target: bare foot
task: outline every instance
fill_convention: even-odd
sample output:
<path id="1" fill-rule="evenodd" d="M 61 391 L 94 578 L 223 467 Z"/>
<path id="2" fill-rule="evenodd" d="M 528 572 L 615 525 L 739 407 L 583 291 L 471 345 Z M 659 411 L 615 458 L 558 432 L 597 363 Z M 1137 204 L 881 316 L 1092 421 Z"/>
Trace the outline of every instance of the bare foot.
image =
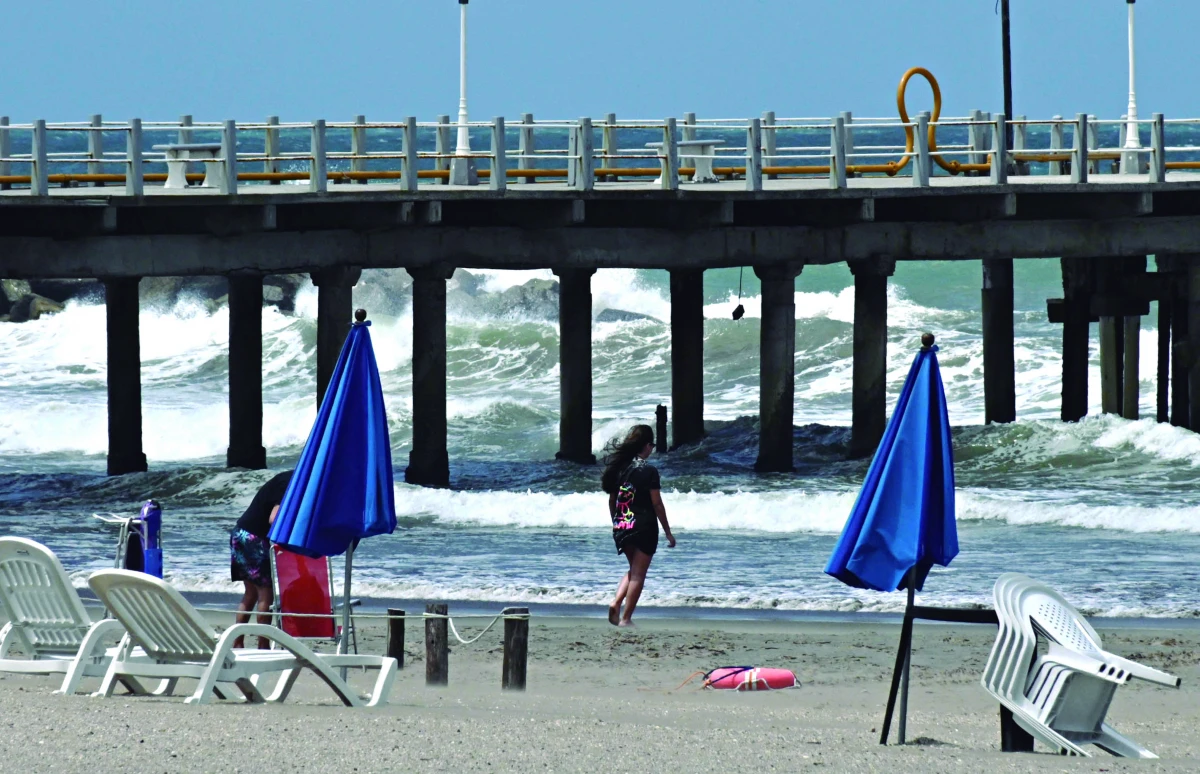
<path id="1" fill-rule="evenodd" d="M 232 647 L 235 649 L 240 649 L 244 648 L 244 637 L 237 637 L 234 641 Z"/>
<path id="2" fill-rule="evenodd" d="M 268 639 L 260 637 L 258 643 L 258 649 L 271 649 L 271 643 Z"/>
<path id="3" fill-rule="evenodd" d="M 608 622 L 614 626 L 619 625 L 619 617 L 620 611 L 618 606 L 613 605 L 608 608 Z"/>
<path id="4" fill-rule="evenodd" d="M 621 620 L 617 625 L 618 627 L 625 628 L 636 628 L 634 623 L 630 620 Z"/>

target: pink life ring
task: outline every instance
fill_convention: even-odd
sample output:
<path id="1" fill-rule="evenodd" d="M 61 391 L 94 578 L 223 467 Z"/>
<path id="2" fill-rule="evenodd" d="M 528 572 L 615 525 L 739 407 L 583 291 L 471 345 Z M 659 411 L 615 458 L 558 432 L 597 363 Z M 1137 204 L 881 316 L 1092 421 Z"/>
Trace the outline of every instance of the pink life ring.
<path id="1" fill-rule="evenodd" d="M 786 669 L 746 667 L 742 667 L 723 667 L 712 670 L 704 677 L 704 686 L 712 688 L 744 691 L 771 690 L 800 687 L 794 672 Z"/>

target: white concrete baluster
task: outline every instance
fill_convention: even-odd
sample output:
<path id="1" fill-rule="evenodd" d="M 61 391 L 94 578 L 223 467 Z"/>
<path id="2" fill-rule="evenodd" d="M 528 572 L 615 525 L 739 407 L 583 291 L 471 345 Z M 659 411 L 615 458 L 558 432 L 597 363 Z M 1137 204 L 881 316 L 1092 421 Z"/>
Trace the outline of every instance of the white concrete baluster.
<path id="1" fill-rule="evenodd" d="M 87 172 L 92 175 L 101 174 L 104 166 L 98 161 L 103 158 L 103 133 L 100 129 L 103 123 L 101 114 L 93 114 L 89 124 L 92 130 L 87 133 L 88 141 L 88 157 L 95 160 L 87 163 Z M 93 187 L 103 186 L 105 184 L 98 182 L 92 182 Z"/>
<path id="2" fill-rule="evenodd" d="M 221 151 L 222 161 L 220 162 L 222 171 L 219 187 L 219 192 L 223 194 L 236 194 L 238 189 L 237 168 L 237 129 L 235 120 L 227 120 L 222 123 L 221 142 Z"/>
<path id="3" fill-rule="evenodd" d="M 854 139 L 852 111 L 842 111 L 841 116 L 844 125 L 843 140 L 844 151 L 847 168 L 855 164 L 854 153 L 855 144 Z M 847 177 L 854 177 L 853 173 L 847 171 Z"/>
<path id="4" fill-rule="evenodd" d="M 1006 184 L 1008 175 L 1008 150 L 1006 146 L 1006 118 L 1004 114 L 998 114 L 994 119 L 991 127 L 992 139 L 992 151 L 990 161 L 990 181 L 994 184 Z"/>
<path id="5" fill-rule="evenodd" d="M 576 190 L 591 191 L 594 187 L 594 137 L 592 121 L 590 117 L 580 117 L 577 130 L 579 138 L 577 142 L 578 160 L 578 171 L 576 181 Z"/>
<path id="6" fill-rule="evenodd" d="M 504 117 L 494 117 L 492 127 L 492 158 L 491 173 L 489 181 L 489 189 L 497 191 L 505 191 L 507 186 L 507 171 L 505 125 Z"/>
<path id="7" fill-rule="evenodd" d="M 579 161 L 578 163 L 580 135 L 577 125 L 573 124 L 568 130 L 567 167 L 568 175 L 567 180 L 567 184 L 569 188 L 577 189 L 579 185 Z"/>
<path id="8" fill-rule="evenodd" d="M 833 119 L 831 131 L 831 142 L 829 188 L 834 189 L 842 189 L 847 186 L 845 140 L 845 120 L 840 116 Z"/>
<path id="9" fill-rule="evenodd" d="M 264 163 L 263 171 L 269 173 L 277 173 L 281 170 L 278 158 L 280 150 L 280 131 L 277 127 L 280 121 L 278 116 L 269 116 L 267 120 L 267 127 L 265 131 L 265 154 L 268 158 Z M 271 180 L 270 185 L 280 185 L 282 181 L 276 180 Z"/>
<path id="10" fill-rule="evenodd" d="M 319 193 L 326 192 L 328 184 L 326 152 L 326 123 L 324 119 L 319 119 L 313 122 L 311 132 L 311 149 L 310 190 Z"/>
<path id="11" fill-rule="evenodd" d="M 1099 161 L 1095 159 L 1095 152 L 1099 147 L 1099 127 L 1097 116 L 1090 114 L 1087 118 L 1088 122 L 1087 131 L 1087 141 L 1089 161 L 1088 162 L 1088 171 L 1089 175 L 1100 173 L 1099 165 Z"/>
<path id="12" fill-rule="evenodd" d="M 435 140 L 435 153 L 438 157 L 435 161 L 435 170 L 448 172 L 451 165 L 451 159 L 446 156 L 450 153 L 451 135 L 451 128 L 448 115 L 439 115 L 437 119 L 438 123 Z M 449 184 L 449 175 L 438 179 L 439 184 Z"/>
<path id="13" fill-rule="evenodd" d="M 1087 139 L 1088 127 L 1088 116 L 1084 113 L 1078 113 L 1074 124 L 1073 153 L 1071 176 L 1071 183 L 1088 183 L 1088 143 Z"/>
<path id="14" fill-rule="evenodd" d="M 617 161 L 614 157 L 618 152 L 617 117 L 615 113 L 608 113 L 605 117 L 605 124 L 602 134 L 602 146 L 604 157 L 601 167 L 611 169 L 617 167 Z M 609 176 L 605 179 L 615 182 L 617 176 Z"/>
<path id="15" fill-rule="evenodd" d="M 1063 142 L 1064 134 L 1061 114 L 1053 116 L 1054 123 L 1050 127 L 1050 153 L 1053 155 L 1058 155 L 1064 147 Z M 1050 175 L 1062 175 L 1062 163 L 1059 161 L 1050 161 L 1048 170 Z"/>
<path id="16" fill-rule="evenodd" d="M 930 183 L 930 157 L 928 137 L 930 114 L 922 111 L 918 116 L 914 130 L 915 150 L 916 154 L 912 161 L 913 167 L 912 182 L 914 187 L 928 187 Z"/>
<path id="17" fill-rule="evenodd" d="M 1149 160 L 1150 182 L 1161 183 L 1166 181 L 1165 121 L 1163 113 L 1152 113 L 1151 140 L 1152 153 Z"/>
<path id="18" fill-rule="evenodd" d="M 670 117 L 665 120 L 663 129 L 664 135 L 662 150 L 663 156 L 662 165 L 663 173 L 660 178 L 661 186 L 664 190 L 676 191 L 679 187 L 679 158 L 676 134 L 677 125 L 675 117 Z"/>
<path id="19" fill-rule="evenodd" d="M 1028 168 L 1026 162 L 1015 156 L 1018 151 L 1025 151 L 1027 147 L 1026 139 L 1027 133 L 1026 116 L 1022 115 L 1018 115 L 1014 117 L 1013 136 L 1013 145 L 1012 150 L 1014 153 L 1015 163 L 1014 167 L 1017 174 L 1024 174 L 1028 172 Z"/>
<path id="20" fill-rule="evenodd" d="M 180 116 L 179 120 L 180 128 L 177 135 L 179 144 L 190 144 L 193 140 L 193 130 L 190 128 L 193 124 L 193 116 L 190 114 L 185 114 Z"/>
<path id="21" fill-rule="evenodd" d="M 970 112 L 969 140 L 970 147 L 969 164 L 981 164 L 986 163 L 986 135 L 988 127 L 983 123 L 985 119 L 982 110 L 975 109 Z"/>
<path id="22" fill-rule="evenodd" d="M 777 154 L 776 115 L 774 111 L 764 111 L 761 116 L 762 128 L 762 165 L 767 167 L 776 165 L 775 158 Z M 774 174 L 769 174 L 766 179 L 775 179 L 779 176 Z"/>
<path id="23" fill-rule="evenodd" d="M 141 197 L 144 192 L 142 144 L 142 122 L 138 117 L 130 120 L 129 129 L 127 137 L 127 156 L 125 192 L 127 196 Z"/>
<path id="24" fill-rule="evenodd" d="M 747 191 L 761 191 L 763 186 L 762 175 L 762 148 L 761 144 L 762 122 L 760 118 L 751 118 L 748 124 L 746 145 L 747 149 L 746 162 L 745 187 Z"/>
<path id="25" fill-rule="evenodd" d="M 693 112 L 686 112 L 681 127 L 680 125 L 681 140 L 685 142 L 696 140 L 696 114 Z M 695 158 L 685 155 L 681 152 L 679 163 L 680 168 L 694 168 L 696 163 Z"/>
<path id="26" fill-rule="evenodd" d="M 519 158 L 517 168 L 521 170 L 528 170 L 536 168 L 534 156 L 536 149 L 534 134 L 534 118 L 532 113 L 523 113 L 520 126 L 519 141 Z M 535 182 L 535 178 L 522 176 L 517 179 L 518 184 L 529 184 Z"/>
<path id="27" fill-rule="evenodd" d="M 403 150 L 404 156 L 402 174 L 402 187 L 407 192 L 413 192 L 418 191 L 419 179 L 418 126 L 416 116 L 408 116 L 405 120 L 405 124 L 403 132 Z"/>
<path id="28" fill-rule="evenodd" d="M 368 151 L 365 115 L 357 115 L 354 121 L 355 125 L 352 129 L 351 142 L 351 172 L 361 172 L 368 171 L 366 155 Z M 368 179 L 354 179 L 353 183 L 367 185 Z"/>
<path id="29" fill-rule="evenodd" d="M 31 191 L 32 195 L 41 196 L 48 195 L 48 159 L 46 129 L 46 123 L 44 119 L 38 119 L 33 123 L 32 140 L 32 146 Z"/>
<path id="30" fill-rule="evenodd" d="M 0 116 L 0 176 L 7 176 L 11 175 L 11 162 L 7 161 L 11 156 L 11 141 L 9 125 L 11 119 L 7 116 Z M 0 184 L 0 190 L 10 190 L 13 184 L 4 182 Z"/>

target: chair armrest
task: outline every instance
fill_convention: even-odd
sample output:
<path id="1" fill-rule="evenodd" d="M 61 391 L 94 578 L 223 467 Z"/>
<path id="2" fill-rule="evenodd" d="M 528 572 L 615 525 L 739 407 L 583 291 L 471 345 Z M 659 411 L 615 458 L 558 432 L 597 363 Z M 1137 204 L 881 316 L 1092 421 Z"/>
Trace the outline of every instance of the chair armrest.
<path id="1" fill-rule="evenodd" d="M 1179 688 L 1181 683 L 1181 678 L 1109 653 L 1105 653 L 1106 660 L 1129 673 L 1132 677 L 1170 687 Z"/>
<path id="2" fill-rule="evenodd" d="M 1041 662 L 1057 664 L 1070 668 L 1077 672 L 1118 684 L 1124 684 L 1128 679 L 1128 674 L 1123 672 L 1119 678 L 1115 669 L 1110 675 L 1110 667 L 1117 666 L 1109 661 L 1100 659 L 1068 649 L 1051 642 L 1048 653 L 1042 657 Z"/>
<path id="3" fill-rule="evenodd" d="M 8 652 L 16 638 L 14 628 L 12 623 L 8 621 L 0 630 L 0 659 L 6 658 Z"/>

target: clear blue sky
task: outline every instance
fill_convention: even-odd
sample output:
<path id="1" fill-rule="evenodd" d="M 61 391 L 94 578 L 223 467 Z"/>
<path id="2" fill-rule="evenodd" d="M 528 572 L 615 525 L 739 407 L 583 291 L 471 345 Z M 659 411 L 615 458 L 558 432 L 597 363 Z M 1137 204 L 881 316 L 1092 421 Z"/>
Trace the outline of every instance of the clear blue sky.
<path id="1" fill-rule="evenodd" d="M 470 9 L 470 107 L 473 120 L 532 111 L 540 118 L 571 118 L 614 111 L 623 118 L 658 118 L 693 110 L 703 117 L 749 116 L 771 108 L 782 116 L 825 116 L 849 109 L 860 115 L 894 115 L 894 87 L 905 68 L 922 64 L 939 78 L 949 114 L 1002 108 L 1000 37 L 996 0 L 472 0 Z M 79 120 L 96 111 L 117 118 L 167 119 L 190 112 L 199 120 L 256 119 L 277 113 L 287 120 L 346 120 L 360 112 L 377 121 L 457 111 L 458 6 L 455 0 L 38 0 L 4 3 L 6 69 L 0 91 L 0 112 L 16 119 Z M 1015 112 L 1040 117 L 1088 112 L 1117 118 L 1126 103 L 1125 0 L 1012 0 Z M 1139 113 L 1200 116 L 1195 74 L 1200 71 L 1200 0 L 1141 0 L 1137 3 Z M 910 111 L 928 108 L 928 91 L 920 86 L 910 94 Z"/>

